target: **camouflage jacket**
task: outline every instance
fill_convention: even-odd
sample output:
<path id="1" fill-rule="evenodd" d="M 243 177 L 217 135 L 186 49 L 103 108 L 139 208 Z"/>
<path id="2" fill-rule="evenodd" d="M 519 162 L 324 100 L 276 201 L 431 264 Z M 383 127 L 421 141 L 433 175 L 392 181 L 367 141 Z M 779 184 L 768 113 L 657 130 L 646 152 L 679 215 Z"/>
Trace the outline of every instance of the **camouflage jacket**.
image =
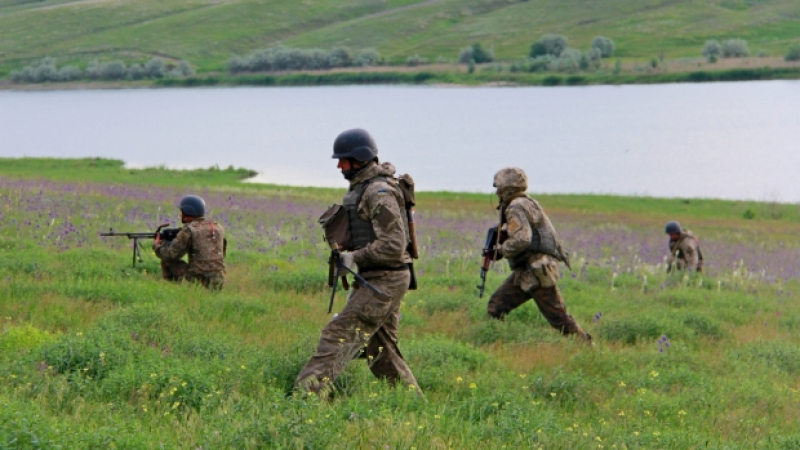
<path id="1" fill-rule="evenodd" d="M 668 245 L 670 253 L 668 260 L 668 270 L 674 266 L 679 270 L 687 269 L 693 271 L 702 268 L 702 254 L 699 248 L 699 243 L 696 237 L 690 231 L 686 230 L 681 232 L 679 238 L 674 241 L 670 240 Z"/>
<path id="2" fill-rule="evenodd" d="M 187 272 L 194 274 L 225 273 L 226 269 L 224 261 L 225 245 L 226 245 L 224 228 L 218 224 L 200 217 L 185 225 L 178 233 L 173 241 L 162 242 L 158 245 L 153 246 L 156 255 L 163 260 L 178 260 L 188 253 L 188 265 Z"/>
<path id="3" fill-rule="evenodd" d="M 519 194 L 508 203 L 503 212 L 506 220 L 508 237 L 500 247 L 500 254 L 505 258 L 510 260 L 526 252 L 532 241 L 535 230 L 541 227 L 548 227 L 555 237 L 555 231 L 549 219 L 540 205 L 537 201 L 524 194 Z M 559 277 L 558 260 L 553 256 L 541 253 L 533 253 L 528 258 L 526 263 L 514 269 L 515 282 L 526 292 L 537 287 L 551 287 L 555 285 Z"/>
<path id="4" fill-rule="evenodd" d="M 364 247 L 354 251 L 354 260 L 357 265 L 362 268 L 373 266 L 397 267 L 413 261 L 407 251 L 407 237 L 403 218 L 404 210 L 404 202 L 401 191 L 395 186 L 390 186 L 385 180 L 378 180 L 370 183 L 362 195 L 358 207 L 359 218 L 372 224 L 376 239 Z M 363 182 L 379 176 L 392 178 L 396 171 L 394 166 L 387 162 L 382 164 L 373 164 L 367 167 L 350 182 L 351 188 Z"/>

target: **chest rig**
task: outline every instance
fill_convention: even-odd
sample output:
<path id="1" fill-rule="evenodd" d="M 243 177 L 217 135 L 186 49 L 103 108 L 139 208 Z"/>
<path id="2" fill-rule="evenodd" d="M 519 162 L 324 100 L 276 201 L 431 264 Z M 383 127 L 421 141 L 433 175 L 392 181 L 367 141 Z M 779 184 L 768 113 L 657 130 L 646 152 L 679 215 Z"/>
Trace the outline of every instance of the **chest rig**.
<path id="1" fill-rule="evenodd" d="M 377 176 L 351 187 L 349 191 L 343 198 L 343 206 L 347 213 L 352 242 L 352 250 L 360 249 L 377 239 L 371 221 L 365 221 L 359 216 L 358 209 L 364 193 L 370 184 L 377 181 L 382 181 L 386 183 L 391 191 L 391 195 L 397 200 L 402 211 L 404 206 L 399 199 L 403 199 L 402 194 L 390 178 L 383 176 Z M 405 214 L 401 214 L 406 241 L 406 245 L 409 240 L 409 230 L 407 220 Z"/>
<path id="2" fill-rule="evenodd" d="M 530 244 L 523 252 L 509 260 L 511 268 L 515 268 L 523 266 L 527 263 L 530 257 L 535 254 L 546 254 L 555 258 L 562 262 L 566 262 L 561 250 L 561 246 L 557 238 L 555 230 L 548 217 L 543 214 L 543 220 L 535 227 L 531 226 L 532 230 L 532 235 Z M 527 221 L 533 226 L 533 219 L 525 209 Z M 533 202 L 534 200 L 526 196 L 520 196 L 526 201 Z M 502 218 L 504 224 L 506 222 L 505 211 Z"/>

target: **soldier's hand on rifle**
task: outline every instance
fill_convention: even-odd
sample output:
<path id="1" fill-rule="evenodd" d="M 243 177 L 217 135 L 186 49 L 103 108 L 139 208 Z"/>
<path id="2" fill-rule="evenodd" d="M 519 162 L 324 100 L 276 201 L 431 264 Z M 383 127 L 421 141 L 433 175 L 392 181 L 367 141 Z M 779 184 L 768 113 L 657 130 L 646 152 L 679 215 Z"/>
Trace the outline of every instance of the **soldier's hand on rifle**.
<path id="1" fill-rule="evenodd" d="M 157 246 L 161 244 L 161 233 L 159 232 L 155 233 L 154 246 Z"/>
<path id="2" fill-rule="evenodd" d="M 497 246 L 490 249 L 484 249 L 482 255 L 485 259 L 487 257 L 495 261 L 499 260 L 503 258 L 502 249 L 501 247 Z"/>
<path id="3" fill-rule="evenodd" d="M 345 252 L 340 254 L 340 261 L 342 265 L 352 270 L 353 270 L 354 264 L 354 254 L 349 252 Z M 344 272 L 337 275 L 344 275 L 345 270 L 341 272 Z"/>

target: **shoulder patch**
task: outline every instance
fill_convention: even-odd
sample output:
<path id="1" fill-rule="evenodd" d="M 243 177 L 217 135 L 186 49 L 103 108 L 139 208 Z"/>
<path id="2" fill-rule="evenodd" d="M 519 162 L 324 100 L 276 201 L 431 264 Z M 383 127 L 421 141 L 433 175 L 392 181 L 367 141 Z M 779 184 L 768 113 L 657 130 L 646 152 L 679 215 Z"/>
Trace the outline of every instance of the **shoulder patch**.
<path id="1" fill-rule="evenodd" d="M 387 189 L 381 189 L 377 191 L 377 195 L 384 196 L 382 195 L 387 195 L 388 193 Z"/>

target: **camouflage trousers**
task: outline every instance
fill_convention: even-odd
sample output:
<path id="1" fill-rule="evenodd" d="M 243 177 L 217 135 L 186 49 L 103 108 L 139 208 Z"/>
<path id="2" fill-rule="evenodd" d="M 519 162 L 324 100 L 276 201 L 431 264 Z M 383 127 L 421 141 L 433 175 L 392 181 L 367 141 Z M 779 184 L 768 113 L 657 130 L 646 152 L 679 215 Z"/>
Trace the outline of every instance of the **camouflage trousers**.
<path id="1" fill-rule="evenodd" d="M 366 358 L 369 368 L 375 376 L 393 385 L 399 380 L 405 385 L 421 394 L 414 375 L 406 363 L 398 347 L 399 306 L 410 282 L 410 273 L 406 271 L 383 271 L 364 274 L 366 280 L 390 298 L 383 298 L 366 288 L 362 287 L 354 290 L 343 310 L 324 327 L 315 353 L 296 378 L 295 387 L 299 390 L 326 396 L 332 394 L 332 384 L 350 361 L 359 356 Z"/>
<path id="2" fill-rule="evenodd" d="M 165 280 L 170 281 L 179 282 L 185 280 L 189 282 L 196 282 L 212 290 L 221 290 L 225 283 L 225 273 L 220 272 L 206 273 L 198 274 L 188 270 L 189 266 L 184 260 L 170 261 L 166 261 L 162 260 L 161 263 L 162 276 Z"/>
<path id="3" fill-rule="evenodd" d="M 522 290 L 520 286 L 514 283 L 514 275 L 512 273 L 492 295 L 488 303 L 488 313 L 491 317 L 503 320 L 506 315 L 532 298 L 536 303 L 541 313 L 553 328 L 557 329 L 564 335 L 575 334 L 591 342 L 591 336 L 582 329 L 568 312 L 560 292 L 556 286 L 545 288 L 538 286 L 534 288 L 529 292 Z"/>

